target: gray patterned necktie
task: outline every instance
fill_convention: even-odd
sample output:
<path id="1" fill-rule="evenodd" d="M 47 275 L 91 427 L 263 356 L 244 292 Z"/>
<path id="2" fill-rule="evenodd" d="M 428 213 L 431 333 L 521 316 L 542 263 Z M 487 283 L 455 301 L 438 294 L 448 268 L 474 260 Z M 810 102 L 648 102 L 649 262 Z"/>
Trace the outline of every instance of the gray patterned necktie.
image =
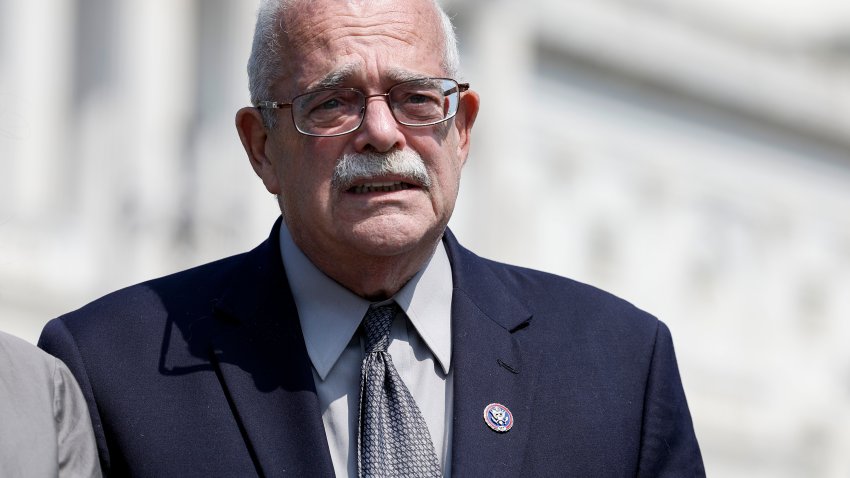
<path id="1" fill-rule="evenodd" d="M 387 351 L 390 327 L 399 306 L 392 304 L 370 308 L 364 319 L 364 327 L 366 335 L 366 352 L 361 371 L 360 411 L 358 445 L 358 468 L 360 477 L 442 477 L 436 453 L 426 424 L 417 405 L 395 368 Z"/>

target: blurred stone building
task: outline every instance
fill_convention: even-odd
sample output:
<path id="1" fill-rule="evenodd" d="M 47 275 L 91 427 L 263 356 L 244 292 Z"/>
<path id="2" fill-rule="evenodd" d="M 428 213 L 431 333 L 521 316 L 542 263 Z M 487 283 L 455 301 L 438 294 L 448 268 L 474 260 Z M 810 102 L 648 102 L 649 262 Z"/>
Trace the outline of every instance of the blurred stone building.
<path id="1" fill-rule="evenodd" d="M 463 58 L 463 76 L 482 96 L 482 107 L 452 227 L 463 243 L 485 256 L 555 272 L 610 290 L 661 317 L 673 330 L 687 394 L 711 477 L 850 477 L 850 161 L 850 6 L 828 0 L 733 3 L 729 0 L 457 1 L 445 2 L 457 23 Z M 45 321 L 116 288 L 245 250 L 263 240 L 277 214 L 276 204 L 250 170 L 233 126 L 233 113 L 248 101 L 245 72 L 256 3 L 215 0 L 0 0 L 0 328 L 34 341 Z"/>

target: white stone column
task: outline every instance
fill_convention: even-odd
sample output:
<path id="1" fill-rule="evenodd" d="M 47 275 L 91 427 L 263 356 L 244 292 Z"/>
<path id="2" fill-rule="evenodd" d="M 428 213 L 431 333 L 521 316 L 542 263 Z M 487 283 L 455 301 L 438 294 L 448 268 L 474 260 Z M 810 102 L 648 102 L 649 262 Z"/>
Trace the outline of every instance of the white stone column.
<path id="1" fill-rule="evenodd" d="M 122 218 L 129 239 L 135 241 L 138 246 L 132 267 L 141 276 L 159 275 L 174 269 L 169 252 L 174 248 L 177 223 L 181 215 L 183 190 L 186 185 L 182 164 L 186 161 L 188 135 L 192 126 L 192 112 L 197 108 L 195 90 L 198 80 L 195 42 L 197 23 L 195 1 L 148 0 L 144 1 L 124 0 L 121 4 L 120 21 L 124 47 L 118 67 L 120 89 L 112 90 L 110 100 L 113 109 L 121 111 L 124 123 L 116 133 L 122 137 L 124 154 L 120 159 L 125 173 L 116 173 L 127 178 L 126 186 L 132 192 L 118 191 L 129 202 L 124 206 L 131 214 L 131 223 Z"/>
<path id="2" fill-rule="evenodd" d="M 66 0 L 3 1 L 0 5 L 0 318 L 0 329 L 32 341 L 36 339 L 43 323 L 55 311 L 54 296 L 57 284 L 56 241 L 64 217 L 76 202 L 69 174 L 75 168 L 68 149 L 72 134 L 66 127 L 71 105 L 71 78 L 74 66 L 73 49 L 73 2 Z"/>
<path id="3" fill-rule="evenodd" d="M 1 136 L 4 144 L 2 158 L 4 199 L 11 200 L 0 207 L 0 211 L 8 211 L 18 219 L 30 223 L 45 215 L 57 214 L 66 198 L 65 173 L 69 168 L 67 145 L 70 132 L 65 129 L 65 120 L 69 113 L 71 72 L 73 67 L 72 47 L 73 43 L 72 2 L 68 0 L 33 0 L 29 1 L 6 1 L 3 6 L 4 19 L 0 20 L 3 30 L 0 63 L 0 94 L 3 121 L 10 129 Z"/>
<path id="4" fill-rule="evenodd" d="M 200 70 L 202 77 L 194 93 L 200 104 L 195 111 L 195 127 L 191 140 L 192 172 L 194 188 L 191 192 L 193 231 L 195 243 L 193 254 L 197 261 L 208 260 L 250 249 L 266 238 L 279 212 L 275 198 L 269 194 L 254 173 L 239 140 L 234 120 L 237 109 L 250 104 L 246 67 L 251 47 L 257 4 L 253 2 L 233 2 L 229 0 L 214 0 L 204 3 L 199 20 Z"/>
<path id="5" fill-rule="evenodd" d="M 545 200 L 544 192 L 535 188 L 540 170 L 540 159 L 525 133 L 535 122 L 529 98 L 533 96 L 534 36 L 533 18 L 527 6 L 513 1 L 500 0 L 491 2 L 453 5 L 463 23 L 461 40 L 463 81 L 468 80 L 481 97 L 481 109 L 473 131 L 471 153 L 464 171 L 459 201 L 451 226 L 463 242 L 484 255 L 515 262 L 534 253 L 534 226 L 537 218 L 535 205 Z"/>

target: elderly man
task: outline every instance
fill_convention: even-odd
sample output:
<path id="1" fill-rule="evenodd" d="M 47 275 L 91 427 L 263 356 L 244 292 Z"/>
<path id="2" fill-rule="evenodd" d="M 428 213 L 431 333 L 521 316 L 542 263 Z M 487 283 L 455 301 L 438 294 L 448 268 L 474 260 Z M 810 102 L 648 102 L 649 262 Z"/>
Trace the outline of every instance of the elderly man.
<path id="1" fill-rule="evenodd" d="M 93 416 L 102 465 L 107 474 L 149 476 L 672 476 L 702 476 L 702 465 L 667 328 L 653 317 L 599 290 L 554 276 L 484 260 L 461 247 L 447 229 L 480 102 L 477 94 L 455 79 L 458 57 L 451 22 L 432 0 L 276 0 L 261 5 L 248 69 L 253 105 L 237 112 L 236 126 L 253 169 L 279 203 L 282 214 L 268 240 L 250 252 L 116 292 L 48 324 L 39 344 L 66 361 L 79 379 Z"/>

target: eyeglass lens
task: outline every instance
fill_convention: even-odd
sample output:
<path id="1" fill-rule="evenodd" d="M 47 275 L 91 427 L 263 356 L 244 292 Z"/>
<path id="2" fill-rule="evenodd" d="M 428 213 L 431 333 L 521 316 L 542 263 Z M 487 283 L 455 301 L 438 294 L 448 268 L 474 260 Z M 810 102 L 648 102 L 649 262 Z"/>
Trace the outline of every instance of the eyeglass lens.
<path id="1" fill-rule="evenodd" d="M 343 134 L 356 130 L 360 125 L 365 114 L 366 97 L 362 92 L 352 89 L 327 89 L 301 95 L 293 99 L 292 106 L 293 118 L 297 128 L 303 133 L 315 135 L 336 135 Z M 386 94 L 393 116 L 401 124 L 416 126 L 436 124 L 452 117 L 457 112 L 459 93 L 458 83 L 449 79 L 424 79 L 400 83 L 392 87 Z"/>

